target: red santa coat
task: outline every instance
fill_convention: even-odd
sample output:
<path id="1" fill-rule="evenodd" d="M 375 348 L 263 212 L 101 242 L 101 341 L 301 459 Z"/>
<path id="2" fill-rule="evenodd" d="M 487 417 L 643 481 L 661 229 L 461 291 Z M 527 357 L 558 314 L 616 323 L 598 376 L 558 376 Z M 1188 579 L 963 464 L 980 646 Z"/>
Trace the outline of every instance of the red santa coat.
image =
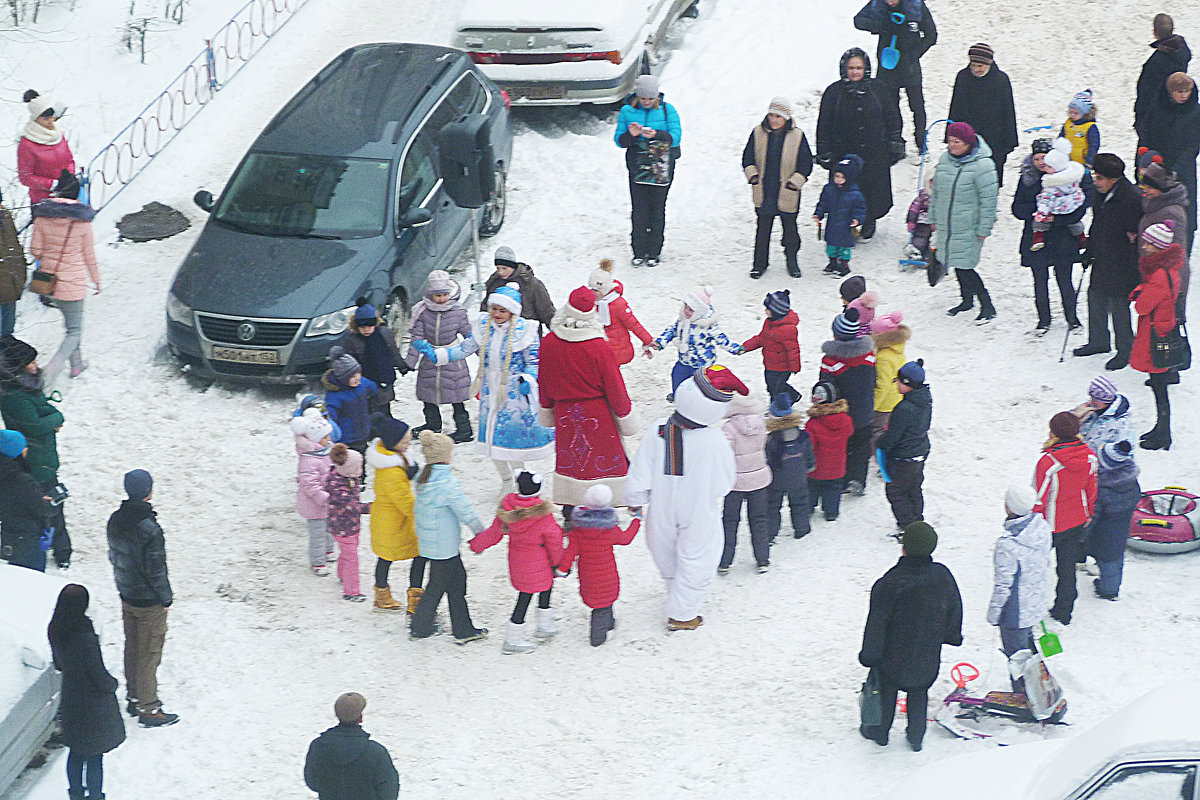
<path id="1" fill-rule="evenodd" d="M 816 466 L 808 475 L 809 479 L 828 480 L 844 478 L 846 471 L 846 444 L 854 430 L 853 422 L 848 413 L 848 405 L 845 400 L 840 399 L 833 403 L 815 404 L 809 409 L 809 419 L 805 427 L 812 441 Z"/>
<path id="2" fill-rule="evenodd" d="M 1054 534 L 1083 525 L 1091 519 L 1097 494 L 1097 459 L 1095 453 L 1078 438 L 1067 442 L 1054 441 L 1046 447 L 1036 466 L 1034 485 L 1037 492 L 1037 501 L 1033 511 L 1043 514 Z"/>
<path id="3" fill-rule="evenodd" d="M 1170 332 L 1176 325 L 1175 303 L 1181 286 L 1180 275 L 1184 259 L 1184 252 L 1181 244 L 1173 244 L 1166 249 L 1141 256 L 1139 266 L 1142 276 L 1142 283 L 1135 288 L 1130 297 L 1138 317 L 1136 334 L 1130 355 L 1130 367 L 1145 373 L 1159 373 L 1167 371 L 1153 365 L 1150 350 L 1151 317 L 1156 334 L 1163 336 Z"/>
<path id="4" fill-rule="evenodd" d="M 564 505 L 583 505 L 585 490 L 599 482 L 612 488 L 615 506 L 624 506 L 623 487 L 629 464 L 621 436 L 637 432 L 637 422 L 632 416 L 632 407 L 619 366 L 601 328 L 594 318 L 582 326 L 560 312 L 541 344 L 538 384 L 540 402 L 543 409 L 540 421 L 544 426 L 554 425 L 556 454 L 554 482 L 554 502 Z"/>
<path id="5" fill-rule="evenodd" d="M 653 341 L 653 337 L 636 318 L 623 296 L 623 285 L 615 279 L 613 289 L 597 301 L 598 317 L 604 327 L 604 333 L 619 365 L 630 363 L 635 355 L 631 334 L 635 335 L 645 346 Z"/>
<path id="6" fill-rule="evenodd" d="M 568 545 L 558 566 L 564 572 L 569 572 L 577 557 L 580 597 L 589 608 L 605 608 L 613 605 L 619 596 L 620 578 L 612 547 L 631 543 L 640 528 L 640 520 L 634 520 L 626 530 L 622 531 L 616 523 L 616 514 L 610 509 L 580 509 L 584 514 L 574 516 Z M 586 527 L 581 523 L 594 524 L 587 516 L 595 517 L 607 527 Z"/>
<path id="7" fill-rule="evenodd" d="M 507 534 L 509 538 L 508 562 L 511 585 L 519 592 L 537 593 L 551 589 L 553 584 L 553 568 L 563 556 L 562 531 L 555 519 L 552 504 L 537 497 L 523 497 L 515 493 L 504 496 L 496 517 L 490 526 L 470 540 L 468 547 L 477 554 L 496 544 Z"/>
<path id="8" fill-rule="evenodd" d="M 768 370 L 795 373 L 801 371 L 801 358 L 798 337 L 798 314 L 790 310 L 785 316 L 777 320 L 768 319 L 764 321 L 763 326 L 759 334 L 743 342 L 743 351 L 748 352 L 761 348 L 764 368 Z"/>

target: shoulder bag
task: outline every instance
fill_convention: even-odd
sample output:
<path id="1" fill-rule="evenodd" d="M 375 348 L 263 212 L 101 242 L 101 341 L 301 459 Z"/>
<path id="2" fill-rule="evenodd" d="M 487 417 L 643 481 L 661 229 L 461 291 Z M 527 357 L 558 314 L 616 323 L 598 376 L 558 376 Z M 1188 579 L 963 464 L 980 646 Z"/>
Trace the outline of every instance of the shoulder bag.
<path id="1" fill-rule="evenodd" d="M 29 285 L 29 290 L 34 293 L 46 296 L 53 296 L 56 290 L 58 278 L 57 269 L 52 272 L 42 268 L 41 262 L 37 260 Z M 59 262 L 61 265 L 74 221 L 70 221 L 68 226 L 60 252 Z"/>
<path id="2" fill-rule="evenodd" d="M 1191 359 L 1190 345 L 1187 338 L 1185 323 L 1177 323 L 1175 327 L 1165 335 L 1159 336 L 1154 325 L 1154 312 L 1150 316 L 1150 353 L 1152 365 L 1156 368 L 1171 371 L 1184 371 L 1190 367 Z M 1173 295 L 1174 288 L 1168 271 L 1167 279 Z"/>

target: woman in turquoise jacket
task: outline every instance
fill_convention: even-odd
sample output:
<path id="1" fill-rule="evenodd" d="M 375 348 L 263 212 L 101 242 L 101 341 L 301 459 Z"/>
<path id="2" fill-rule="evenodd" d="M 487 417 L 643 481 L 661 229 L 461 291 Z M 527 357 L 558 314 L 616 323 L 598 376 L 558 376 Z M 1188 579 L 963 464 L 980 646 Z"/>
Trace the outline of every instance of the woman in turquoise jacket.
<path id="1" fill-rule="evenodd" d="M 634 92 L 620 111 L 614 137 L 617 146 L 625 149 L 631 201 L 631 243 L 633 254 L 632 265 L 653 267 L 659 264 L 665 225 L 665 205 L 673 175 L 675 162 L 680 153 L 681 129 L 678 113 L 661 95 L 657 77 L 647 74 L 638 77 L 634 85 Z"/>
<path id="2" fill-rule="evenodd" d="M 952 316 L 973 308 L 975 297 L 981 302 L 977 323 L 986 323 L 997 315 L 984 283 L 976 271 L 985 239 L 991 234 L 995 221 L 998 191 L 998 181 L 990 147 L 966 122 L 954 122 L 947 127 L 947 150 L 940 158 L 933 181 L 929 219 L 936 232 L 939 260 L 949 268 L 953 268 L 960 287 L 961 303 L 947 311 Z"/>

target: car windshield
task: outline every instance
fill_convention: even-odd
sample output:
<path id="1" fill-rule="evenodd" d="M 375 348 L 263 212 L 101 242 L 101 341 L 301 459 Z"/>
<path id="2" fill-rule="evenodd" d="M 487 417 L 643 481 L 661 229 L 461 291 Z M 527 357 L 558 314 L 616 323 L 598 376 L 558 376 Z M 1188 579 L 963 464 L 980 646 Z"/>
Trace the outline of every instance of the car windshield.
<path id="1" fill-rule="evenodd" d="M 231 180 L 213 214 L 215 220 L 232 228 L 259 235 L 346 239 L 374 237 L 381 234 L 386 217 L 390 163 L 386 160 L 256 152 L 250 154 Z"/>

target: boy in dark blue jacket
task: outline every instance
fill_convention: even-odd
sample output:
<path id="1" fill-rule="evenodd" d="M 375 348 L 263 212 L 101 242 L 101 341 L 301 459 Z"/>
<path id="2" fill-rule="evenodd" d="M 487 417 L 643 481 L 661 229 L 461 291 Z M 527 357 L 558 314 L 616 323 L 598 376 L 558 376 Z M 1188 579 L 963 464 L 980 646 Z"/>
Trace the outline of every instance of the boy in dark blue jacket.
<path id="1" fill-rule="evenodd" d="M 330 349 L 331 368 L 323 374 L 322 383 L 326 390 L 325 408 L 336 427 L 342 433 L 337 441 L 363 454 L 370 436 L 370 399 L 378 393 L 378 387 L 374 382 L 362 375 L 362 368 L 358 361 L 341 346 L 335 346 Z"/>
<path id="2" fill-rule="evenodd" d="M 831 172 L 830 181 L 824 186 L 812 218 L 819 223 L 827 217 L 824 235 L 829 261 L 823 272 L 843 276 L 848 275 L 850 271 L 849 263 L 855 243 L 854 231 L 867 217 L 867 207 L 865 199 L 856 182 L 864 162 L 858 155 L 850 154 L 835 165 Z"/>
<path id="3" fill-rule="evenodd" d="M 784 497 L 788 500 L 794 538 L 801 538 L 811 531 L 810 516 L 813 509 L 809 499 L 808 474 L 817 467 L 811 437 L 802 427 L 804 414 L 794 410 L 791 397 L 787 393 L 774 396 L 766 422 L 768 434 L 765 449 L 766 458 L 772 477 L 768 490 L 768 534 L 773 543 L 781 527 L 781 510 Z"/>
<path id="4" fill-rule="evenodd" d="M 882 469 L 888 481 L 885 491 L 900 532 L 913 522 L 923 520 L 923 496 L 922 491 L 924 464 L 931 449 L 928 435 L 932 414 L 932 402 L 930 390 L 926 383 L 922 359 L 901 365 L 894 380 L 902 397 L 891 413 L 888 426 L 877 442 Z"/>

